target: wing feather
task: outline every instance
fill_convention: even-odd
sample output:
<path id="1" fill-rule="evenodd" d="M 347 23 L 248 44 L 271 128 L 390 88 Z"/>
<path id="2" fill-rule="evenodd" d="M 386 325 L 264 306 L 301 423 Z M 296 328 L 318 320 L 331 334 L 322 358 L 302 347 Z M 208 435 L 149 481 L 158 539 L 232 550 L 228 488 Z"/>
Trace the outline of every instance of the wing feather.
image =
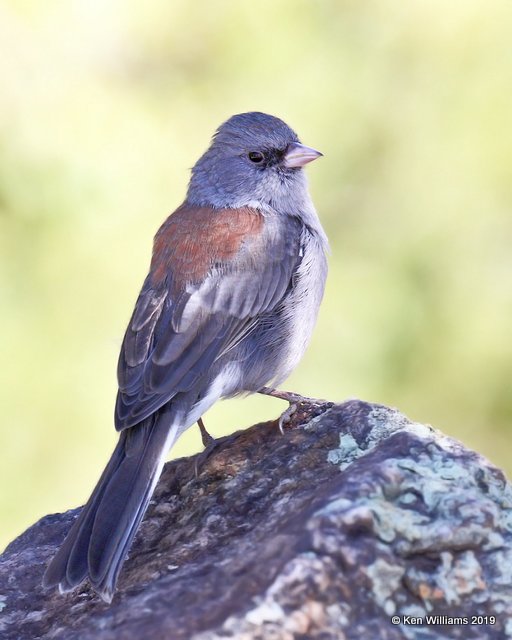
<path id="1" fill-rule="evenodd" d="M 208 217 L 214 216 L 214 227 L 205 218 L 202 225 L 186 229 L 187 237 L 183 239 L 178 231 L 167 222 L 172 232 L 167 232 L 165 244 L 158 233 L 155 242 L 155 252 L 158 246 L 167 263 L 166 271 L 153 257 L 152 269 L 145 282 L 124 338 L 118 366 L 119 392 L 116 407 L 116 429 L 125 429 L 141 421 L 177 394 L 191 389 L 205 374 L 216 360 L 242 341 L 258 324 L 260 317 L 273 309 L 282 299 L 291 284 L 300 259 L 302 224 L 294 219 L 283 221 L 265 218 L 253 210 L 264 221 L 256 228 L 253 220 L 244 223 L 249 230 L 244 236 L 238 231 L 237 251 L 229 253 L 226 249 L 227 241 L 217 229 L 221 221 L 226 231 L 232 234 L 233 216 L 238 225 L 245 220 L 238 210 L 208 210 Z M 180 246 L 186 246 L 186 256 L 180 256 Z M 202 273 L 196 262 L 206 265 Z M 178 210 L 169 220 L 180 214 Z"/>

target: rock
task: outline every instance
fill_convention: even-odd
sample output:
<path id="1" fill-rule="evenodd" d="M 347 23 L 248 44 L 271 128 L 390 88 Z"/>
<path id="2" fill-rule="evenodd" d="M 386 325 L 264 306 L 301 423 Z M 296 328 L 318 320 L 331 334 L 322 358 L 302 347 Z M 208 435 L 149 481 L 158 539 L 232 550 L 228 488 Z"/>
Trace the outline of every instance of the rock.
<path id="1" fill-rule="evenodd" d="M 217 447 L 207 459 L 200 459 L 196 478 L 194 457 L 168 462 L 121 576 L 117 595 L 108 607 L 85 585 L 66 596 L 41 588 L 42 574 L 79 510 L 45 517 L 12 542 L 0 558 L 0 637 L 4 640 L 54 639 L 115 640 L 319 639 L 373 639 L 512 638 L 512 490 L 502 473 L 478 454 L 425 425 L 410 422 L 399 411 L 353 399 L 342 404 L 302 403 L 282 436 L 274 422 L 261 424 L 218 441 Z"/>

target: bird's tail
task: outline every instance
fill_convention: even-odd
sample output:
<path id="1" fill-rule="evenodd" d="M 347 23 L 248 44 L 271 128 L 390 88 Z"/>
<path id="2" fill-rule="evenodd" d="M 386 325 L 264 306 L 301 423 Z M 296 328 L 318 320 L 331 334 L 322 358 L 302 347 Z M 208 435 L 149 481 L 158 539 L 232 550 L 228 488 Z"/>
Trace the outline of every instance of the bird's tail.
<path id="1" fill-rule="evenodd" d="M 121 432 L 119 441 L 94 491 L 71 528 L 60 549 L 47 568 L 43 581 L 45 586 L 58 585 L 61 592 L 70 591 L 87 577 L 97 593 L 108 603 L 112 600 L 118 575 L 138 527 L 147 507 L 163 466 L 166 453 L 180 434 L 178 425 L 169 425 L 169 417 L 157 412 L 138 425 Z"/>

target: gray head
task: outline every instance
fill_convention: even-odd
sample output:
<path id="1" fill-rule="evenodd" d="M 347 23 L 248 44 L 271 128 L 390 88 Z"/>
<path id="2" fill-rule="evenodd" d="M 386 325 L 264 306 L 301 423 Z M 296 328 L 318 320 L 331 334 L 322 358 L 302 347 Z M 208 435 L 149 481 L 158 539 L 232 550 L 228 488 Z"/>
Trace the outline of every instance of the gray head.
<path id="1" fill-rule="evenodd" d="M 307 189 L 306 178 L 302 167 L 323 154 L 300 144 L 297 134 L 280 119 L 263 113 L 251 112 L 233 116 L 218 128 L 209 148 L 194 166 L 186 200 L 193 204 L 220 207 L 258 206 L 264 208 L 271 208 L 280 213 L 308 217 L 308 213 L 314 212 Z"/>

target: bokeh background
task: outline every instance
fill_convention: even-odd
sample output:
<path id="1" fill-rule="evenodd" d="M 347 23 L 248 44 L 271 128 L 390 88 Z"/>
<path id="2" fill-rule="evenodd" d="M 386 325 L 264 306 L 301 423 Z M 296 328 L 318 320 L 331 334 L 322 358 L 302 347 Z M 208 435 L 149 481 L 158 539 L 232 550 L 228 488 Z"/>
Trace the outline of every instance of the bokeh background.
<path id="1" fill-rule="evenodd" d="M 312 193 L 332 244 L 329 281 L 313 344 L 286 387 L 305 394 L 340 400 L 354 396 L 399 407 L 412 418 L 431 423 L 471 445 L 511 473 L 512 361 L 512 3 L 458 0 L 282 0 L 191 2 L 96 0 L 55 1 L 15 0 L 0 5 L 0 548 L 40 516 L 81 504 L 88 496 L 115 443 L 112 414 L 116 389 L 115 368 L 123 333 L 148 266 L 153 235 L 161 222 L 183 199 L 190 168 L 205 148 L 214 129 L 233 113 L 257 109 L 280 116 L 296 128 L 304 142 L 323 150 L 325 157 L 308 168 Z M 279 414 L 286 406 L 270 397 L 220 403 L 207 417 L 207 426 L 217 436 Z M 201 447 L 196 429 L 189 430 L 172 453 L 185 456 Z"/>

